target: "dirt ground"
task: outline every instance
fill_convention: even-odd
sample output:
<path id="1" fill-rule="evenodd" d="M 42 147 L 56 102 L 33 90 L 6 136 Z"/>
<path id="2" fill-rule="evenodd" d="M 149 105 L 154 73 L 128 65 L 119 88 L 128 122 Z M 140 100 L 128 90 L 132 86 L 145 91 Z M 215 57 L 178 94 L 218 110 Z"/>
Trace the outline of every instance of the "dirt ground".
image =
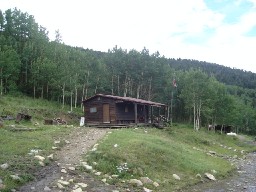
<path id="1" fill-rule="evenodd" d="M 18 191 L 21 192 L 42 192 L 46 191 L 57 192 L 72 191 L 77 183 L 83 183 L 89 185 L 83 189 L 83 191 L 92 192 L 111 192 L 116 190 L 119 191 L 115 186 L 107 185 L 100 181 L 94 179 L 90 174 L 76 170 L 73 170 L 72 167 L 75 168 L 80 165 L 81 160 L 82 160 L 81 156 L 90 150 L 98 141 L 104 137 L 109 130 L 107 129 L 85 128 L 73 128 L 75 129 L 67 138 L 63 138 L 68 143 L 60 150 L 56 150 L 56 153 L 54 155 L 54 162 L 49 165 L 42 168 L 39 172 L 35 173 L 36 180 L 21 187 Z M 69 185 L 65 186 L 65 188 L 61 189 L 57 186 L 58 180 L 71 181 Z"/>

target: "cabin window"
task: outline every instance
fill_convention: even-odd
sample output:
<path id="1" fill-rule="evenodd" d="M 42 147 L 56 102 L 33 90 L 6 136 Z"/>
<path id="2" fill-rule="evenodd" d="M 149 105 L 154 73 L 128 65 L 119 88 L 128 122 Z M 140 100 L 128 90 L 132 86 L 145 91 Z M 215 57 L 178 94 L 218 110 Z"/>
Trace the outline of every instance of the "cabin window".
<path id="1" fill-rule="evenodd" d="M 129 112 L 128 106 L 125 106 L 125 111 L 126 113 Z"/>
<path id="2" fill-rule="evenodd" d="M 97 108 L 95 107 L 91 107 L 90 109 L 90 113 L 96 113 L 97 112 Z"/>

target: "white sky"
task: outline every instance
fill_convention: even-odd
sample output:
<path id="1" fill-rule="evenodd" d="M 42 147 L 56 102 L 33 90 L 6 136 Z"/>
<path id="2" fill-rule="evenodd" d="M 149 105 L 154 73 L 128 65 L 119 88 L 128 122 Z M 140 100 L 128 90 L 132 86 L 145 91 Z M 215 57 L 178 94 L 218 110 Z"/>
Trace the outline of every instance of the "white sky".
<path id="1" fill-rule="evenodd" d="M 64 43 L 69 45 L 82 47 L 100 51 L 106 51 L 113 48 L 116 45 L 126 50 L 135 49 L 140 51 L 145 47 L 152 53 L 158 51 L 167 58 L 171 58 L 194 59 L 218 64 L 254 72 L 256 73 L 256 30 L 256 0 L 71 0 L 0 0 L 0 8 L 3 12 L 7 9 L 16 7 L 22 11 L 34 16 L 37 23 L 47 28 L 50 33 L 51 39 L 54 39 L 54 34 L 55 30 L 59 29 Z"/>

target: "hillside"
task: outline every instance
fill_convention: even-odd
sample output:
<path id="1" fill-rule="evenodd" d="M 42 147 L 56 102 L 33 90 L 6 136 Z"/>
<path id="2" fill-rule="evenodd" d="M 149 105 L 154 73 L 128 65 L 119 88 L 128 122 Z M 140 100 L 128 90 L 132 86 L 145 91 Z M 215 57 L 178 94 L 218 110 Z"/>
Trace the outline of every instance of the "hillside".
<path id="1" fill-rule="evenodd" d="M 25 186 L 24 190 L 36 187 L 47 187 L 57 191 L 60 189 L 59 180 L 69 181 L 69 185 L 63 187 L 67 190 L 82 182 L 92 191 L 100 191 L 96 186 L 105 187 L 107 191 L 120 190 L 140 191 L 143 187 L 157 191 L 178 190 L 196 184 L 202 180 L 209 181 L 203 174 L 207 172 L 213 174 L 218 181 L 230 175 L 235 169 L 234 163 L 244 158 L 247 153 L 256 150 L 255 146 L 244 143 L 253 139 L 246 136 L 242 142 L 238 138 L 209 132 L 203 129 L 197 132 L 189 125 L 177 125 L 160 130 L 153 128 L 138 128 L 110 130 L 87 128 L 80 128 L 76 126 L 77 121 L 70 117 L 67 125 L 43 125 L 43 118 L 53 118 L 57 114 L 64 118 L 69 116 L 65 109 L 59 109 L 62 104 L 24 97 L 1 97 L 0 106 L 4 115 L 13 115 L 25 109 L 32 115 L 32 120 L 27 122 L 22 120 L 19 124 L 15 124 L 14 120 L 5 120 L 4 125 L 0 130 L 0 165 L 8 164 L 8 168 L 0 168 L 0 179 L 4 185 L 1 191 L 5 192 L 16 189 L 30 181 L 37 180 L 35 183 Z M 155 182 L 154 186 L 149 183 L 139 187 L 130 183 L 130 179 L 139 179 L 144 176 Z M 34 131 L 13 131 L 13 127 L 25 127 L 34 128 Z M 43 163 L 34 158 L 35 154 L 46 157 Z M 40 179 L 44 180 L 46 174 L 50 180 L 40 183 Z M 179 176 L 180 180 L 174 179 L 173 174 Z M 12 175 L 16 175 L 19 179 L 15 180 Z M 54 161 L 50 160 L 53 153 Z"/>

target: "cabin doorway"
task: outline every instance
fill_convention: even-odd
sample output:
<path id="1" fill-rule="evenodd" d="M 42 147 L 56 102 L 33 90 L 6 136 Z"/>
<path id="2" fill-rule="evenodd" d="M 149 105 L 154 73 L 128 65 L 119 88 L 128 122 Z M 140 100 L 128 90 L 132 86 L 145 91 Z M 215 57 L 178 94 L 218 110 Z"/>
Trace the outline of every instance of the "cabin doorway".
<path id="1" fill-rule="evenodd" d="M 109 104 L 103 104 L 103 123 L 110 123 L 110 115 L 109 108 Z"/>

